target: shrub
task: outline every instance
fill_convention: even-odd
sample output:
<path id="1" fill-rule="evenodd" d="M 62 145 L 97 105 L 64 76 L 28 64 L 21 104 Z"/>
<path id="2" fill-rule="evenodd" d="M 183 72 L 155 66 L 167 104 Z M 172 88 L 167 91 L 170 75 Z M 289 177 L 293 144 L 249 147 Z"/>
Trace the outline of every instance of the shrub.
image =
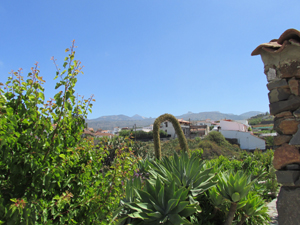
<path id="1" fill-rule="evenodd" d="M 94 149 L 93 139 L 82 139 L 81 135 L 84 128 L 87 111 L 91 111 L 93 97 L 85 100 L 74 95 L 77 76 L 81 71 L 81 63 L 75 59 L 74 41 L 71 48 L 66 50 L 70 54 L 66 57 L 63 67 L 63 71 L 57 70 L 55 79 L 60 78 L 55 87 L 56 89 L 63 88 L 50 101 L 44 102 L 44 90 L 43 85 L 45 81 L 39 75 L 38 64 L 33 67 L 26 80 L 21 76 L 21 69 L 12 73 L 5 85 L 4 89 L 0 89 L 0 144 L 1 148 L 0 161 L 0 220 L 8 224 L 63 224 L 67 223 L 92 224 L 99 224 L 107 220 L 118 205 L 119 200 L 123 193 L 121 181 L 132 175 L 135 168 L 132 154 L 121 149 L 116 150 L 116 156 L 110 167 L 105 172 L 103 162 L 109 151 L 103 148 Z"/>
<path id="2" fill-rule="evenodd" d="M 204 139 L 204 140 L 208 140 L 214 142 L 220 146 L 226 146 L 230 145 L 229 143 L 221 133 L 217 131 L 213 131 L 209 133 Z"/>

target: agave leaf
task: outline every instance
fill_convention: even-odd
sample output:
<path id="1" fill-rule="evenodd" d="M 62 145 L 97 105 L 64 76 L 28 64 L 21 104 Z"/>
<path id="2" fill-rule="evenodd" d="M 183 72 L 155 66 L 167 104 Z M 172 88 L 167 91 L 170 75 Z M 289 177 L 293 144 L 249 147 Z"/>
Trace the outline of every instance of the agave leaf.
<path id="1" fill-rule="evenodd" d="M 143 212 L 143 211 L 140 207 L 135 204 L 137 203 L 126 203 L 126 207 L 127 206 L 132 209 L 138 212 Z"/>
<path id="2" fill-rule="evenodd" d="M 196 204 L 194 205 L 190 205 L 184 208 L 179 214 L 179 215 L 184 217 L 188 217 L 196 212 L 196 207 L 195 209 Z"/>
<path id="3" fill-rule="evenodd" d="M 237 202 L 240 201 L 241 197 L 239 193 L 237 192 L 233 193 L 233 195 L 231 197 L 231 198 L 233 202 Z"/>
<path id="4" fill-rule="evenodd" d="M 183 195 L 184 188 L 180 188 L 179 190 L 175 191 L 174 196 L 173 198 L 176 199 L 181 199 L 182 193 Z"/>
<path id="5" fill-rule="evenodd" d="M 152 185 L 151 184 L 147 179 L 145 183 L 145 188 L 150 195 L 151 195 L 154 200 L 156 196 L 156 194 L 155 187 Z"/>
<path id="6" fill-rule="evenodd" d="M 168 215 L 166 216 L 161 220 L 160 219 L 159 223 L 166 224 L 166 225 L 171 224 L 169 220 L 168 222 L 169 216 Z"/>
<path id="7" fill-rule="evenodd" d="M 165 202 L 164 199 L 165 201 L 164 197 L 165 199 L 164 195 L 165 189 L 164 191 L 164 186 L 161 186 L 161 188 L 158 194 L 158 201 L 159 205 L 163 208 L 165 208 Z"/>
<path id="8" fill-rule="evenodd" d="M 162 183 L 160 179 L 158 177 L 156 180 L 155 191 L 156 189 L 156 197 L 158 195 L 162 187 Z"/>
<path id="9" fill-rule="evenodd" d="M 183 201 L 187 199 L 187 194 L 188 196 L 189 189 L 184 189 L 184 190 L 180 198 L 181 201 Z"/>
<path id="10" fill-rule="evenodd" d="M 111 225 L 121 212 L 124 207 L 124 205 L 123 205 L 119 207 L 114 211 L 112 218 L 112 219 L 109 224 L 110 225 Z M 122 221 L 127 219 L 129 217 L 127 216 L 121 219 L 119 219 L 117 224 L 120 224 Z"/>
<path id="11" fill-rule="evenodd" d="M 135 203 L 137 206 L 144 210 L 149 210 L 147 211 L 153 210 L 153 205 L 148 203 L 140 203 L 139 202 Z"/>
<path id="12" fill-rule="evenodd" d="M 176 214 L 182 211 L 189 203 L 188 201 L 182 201 L 178 203 L 176 207 L 172 210 L 171 209 L 170 214 Z"/>
<path id="13" fill-rule="evenodd" d="M 179 199 L 170 199 L 168 202 L 165 213 L 167 214 L 168 213 L 176 207 L 179 202 Z"/>
<path id="14" fill-rule="evenodd" d="M 165 210 L 163 208 L 162 209 L 160 205 L 155 203 L 156 202 L 152 202 L 152 204 L 155 210 L 156 210 L 162 213 L 163 215 L 165 212 Z"/>
<path id="15" fill-rule="evenodd" d="M 157 212 L 150 213 L 146 213 L 148 217 L 152 219 L 152 218 L 156 220 L 157 219 L 162 217 L 162 214 L 160 212 L 156 211 Z"/>
<path id="16" fill-rule="evenodd" d="M 179 225 L 183 224 L 192 225 L 192 223 L 188 222 L 190 221 L 185 220 L 177 214 L 170 214 L 169 217 L 170 222 L 175 225 Z"/>
<path id="17" fill-rule="evenodd" d="M 135 189 L 135 190 L 139 195 L 142 203 L 143 202 L 150 203 L 151 205 L 151 200 L 154 201 L 156 200 L 147 192 L 142 190 Z"/>
<path id="18" fill-rule="evenodd" d="M 202 193 L 207 190 L 216 185 L 216 182 L 206 182 L 204 183 L 203 183 L 197 187 L 199 189 L 192 189 L 191 192 L 194 197 Z"/>
<path id="19" fill-rule="evenodd" d="M 142 219 L 143 220 L 147 218 L 147 215 L 145 213 L 141 212 L 142 213 L 138 212 L 135 212 L 127 215 L 132 218 Z"/>
<path id="20" fill-rule="evenodd" d="M 126 220 L 128 217 L 129 216 L 124 216 L 126 217 L 122 217 L 118 219 L 115 223 L 111 223 L 115 220 L 112 220 L 109 224 L 109 225 L 113 224 L 116 225 L 123 225 Z"/>
<path id="21" fill-rule="evenodd" d="M 165 190 L 165 201 L 166 203 L 169 199 L 173 199 L 174 198 L 175 190 L 175 182 L 173 179 L 171 183 L 168 187 L 167 185 L 167 188 Z"/>

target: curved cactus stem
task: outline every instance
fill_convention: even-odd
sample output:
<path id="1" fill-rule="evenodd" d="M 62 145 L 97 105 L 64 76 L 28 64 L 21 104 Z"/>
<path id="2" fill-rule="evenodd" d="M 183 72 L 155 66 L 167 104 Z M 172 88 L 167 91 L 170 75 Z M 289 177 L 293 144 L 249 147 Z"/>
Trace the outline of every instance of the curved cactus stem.
<path id="1" fill-rule="evenodd" d="M 180 125 L 178 121 L 173 115 L 169 114 L 163 114 L 156 119 L 153 126 L 153 135 L 154 145 L 155 157 L 160 160 L 161 158 L 161 154 L 160 135 L 159 133 L 160 129 L 160 124 L 165 121 L 167 120 L 171 122 L 174 128 L 179 140 L 180 146 L 183 151 L 188 153 L 188 155 L 190 155 L 188 146 L 187 141 Z"/>

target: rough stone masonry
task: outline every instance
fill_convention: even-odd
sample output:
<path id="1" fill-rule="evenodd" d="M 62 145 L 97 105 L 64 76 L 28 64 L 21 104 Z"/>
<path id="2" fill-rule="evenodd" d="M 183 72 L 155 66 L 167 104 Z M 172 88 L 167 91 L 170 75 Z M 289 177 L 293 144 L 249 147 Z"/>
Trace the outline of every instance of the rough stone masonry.
<path id="1" fill-rule="evenodd" d="M 268 95 L 269 99 L 270 114 L 275 116 L 274 123 L 274 129 L 279 134 L 274 138 L 275 150 L 273 164 L 275 168 L 278 182 L 282 184 L 277 203 L 278 217 L 278 221 L 280 225 L 299 225 L 300 223 L 300 133 L 300 31 L 293 29 L 287 29 L 278 39 L 274 39 L 267 43 L 261 44 L 253 51 L 251 55 L 260 55 L 264 64 L 264 73 L 266 74 L 268 83 L 267 87 L 269 91 Z"/>

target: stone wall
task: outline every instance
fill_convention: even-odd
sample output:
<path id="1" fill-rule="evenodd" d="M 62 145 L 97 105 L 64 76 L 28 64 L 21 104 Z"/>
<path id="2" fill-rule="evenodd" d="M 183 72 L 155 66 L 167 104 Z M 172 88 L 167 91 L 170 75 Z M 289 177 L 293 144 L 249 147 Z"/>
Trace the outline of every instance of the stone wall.
<path id="1" fill-rule="evenodd" d="M 268 82 L 267 87 L 269 91 L 268 95 L 269 99 L 270 114 L 275 116 L 274 123 L 274 129 L 279 134 L 274 139 L 275 148 L 276 148 L 273 164 L 277 170 L 284 169 L 288 164 L 300 163 L 300 155 L 299 151 L 300 147 L 300 128 L 298 132 L 298 127 L 300 123 L 300 32 L 294 29 L 289 29 L 282 34 L 279 39 L 273 39 L 271 42 L 259 45 L 252 53 L 252 55 L 256 55 L 260 54 L 264 63 L 264 71 L 267 77 Z"/>
<path id="2" fill-rule="evenodd" d="M 269 99 L 270 114 L 275 116 L 274 123 L 274 129 L 279 134 L 274 139 L 275 150 L 273 164 L 275 168 L 278 182 L 282 184 L 277 203 L 278 217 L 278 221 L 280 225 L 292 225 L 300 224 L 300 218 L 299 214 L 300 208 L 300 128 L 300 40 L 300 31 L 293 29 L 288 29 L 278 39 L 274 39 L 267 43 L 259 45 L 252 53 L 252 55 L 260 55 L 264 64 L 264 73 L 266 74 L 268 83 L 267 87 L 269 91 L 268 95 Z"/>

